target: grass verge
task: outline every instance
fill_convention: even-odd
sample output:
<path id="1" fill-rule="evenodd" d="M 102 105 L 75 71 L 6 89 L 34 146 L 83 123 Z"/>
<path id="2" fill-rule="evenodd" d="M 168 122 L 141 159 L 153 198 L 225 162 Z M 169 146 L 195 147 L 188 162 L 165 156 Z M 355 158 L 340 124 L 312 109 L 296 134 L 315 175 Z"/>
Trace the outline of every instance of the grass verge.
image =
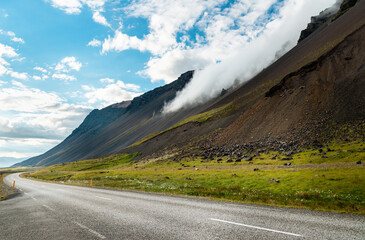
<path id="1" fill-rule="evenodd" d="M 0 168 L 0 201 L 3 200 L 5 200 L 12 192 L 12 191 L 11 187 L 7 186 L 3 181 L 6 176 L 12 173 L 21 172 L 27 172 L 41 169 L 39 168 L 20 167 L 18 168 Z"/>
<path id="2" fill-rule="evenodd" d="M 132 161 L 136 154 L 115 155 L 104 158 L 83 161 L 52 166 L 33 173 L 26 174 L 27 177 L 68 184 L 89 186 L 91 178 L 95 187 L 142 191 L 191 196 L 196 196 L 237 202 L 290 207 L 361 214 L 365 214 L 365 172 L 364 163 L 356 163 L 365 159 L 365 144 L 361 141 L 333 143 L 322 149 L 303 149 L 299 152 L 291 155 L 288 160 L 288 153 L 282 152 L 270 152 L 263 154 L 254 154 L 251 161 L 230 159 L 234 162 L 227 161 L 229 157 L 220 159 L 204 160 L 199 158 L 169 159 L 156 159 L 152 161 L 136 162 Z"/>

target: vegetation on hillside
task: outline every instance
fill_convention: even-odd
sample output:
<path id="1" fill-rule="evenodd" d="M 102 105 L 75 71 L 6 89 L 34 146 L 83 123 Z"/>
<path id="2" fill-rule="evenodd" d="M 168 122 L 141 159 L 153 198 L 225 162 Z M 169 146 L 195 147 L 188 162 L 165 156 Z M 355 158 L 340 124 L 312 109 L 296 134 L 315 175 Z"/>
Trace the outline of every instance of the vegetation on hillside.
<path id="1" fill-rule="evenodd" d="M 236 159 L 230 156 L 220 158 L 204 159 L 197 157 L 186 157 L 181 159 L 164 157 L 138 162 L 132 160 L 138 154 L 113 155 L 109 157 L 55 165 L 36 172 L 26 174 L 27 177 L 75 185 L 88 186 L 93 179 L 93 186 L 98 187 L 131 190 L 204 197 L 238 202 L 270 205 L 352 213 L 365 214 L 365 170 L 363 161 L 365 157 L 365 143 L 361 140 L 351 142 L 347 141 L 333 142 L 324 148 L 316 149 L 302 149 L 297 153 L 280 152 L 254 153 L 243 159 Z"/>

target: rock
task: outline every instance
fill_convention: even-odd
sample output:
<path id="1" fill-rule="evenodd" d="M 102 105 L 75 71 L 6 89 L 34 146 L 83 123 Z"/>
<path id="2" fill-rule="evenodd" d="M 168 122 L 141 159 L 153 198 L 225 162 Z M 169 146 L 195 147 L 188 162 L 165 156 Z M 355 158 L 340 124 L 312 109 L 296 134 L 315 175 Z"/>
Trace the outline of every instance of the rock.
<path id="1" fill-rule="evenodd" d="M 234 161 L 232 159 L 228 159 L 227 158 L 226 163 L 232 163 Z"/>
<path id="2" fill-rule="evenodd" d="M 170 179 L 167 175 L 165 178 L 166 179 Z"/>
<path id="3" fill-rule="evenodd" d="M 195 168 L 196 171 L 200 169 L 199 168 Z"/>
<path id="4" fill-rule="evenodd" d="M 356 164 L 362 164 L 362 161 L 357 161 Z"/>
<path id="5" fill-rule="evenodd" d="M 182 168 L 178 168 L 178 170 L 182 170 Z"/>
<path id="6" fill-rule="evenodd" d="M 286 161 L 294 159 L 291 157 L 286 157 L 281 159 L 281 160 Z"/>
<path id="7" fill-rule="evenodd" d="M 192 178 L 188 177 L 186 177 L 185 180 L 192 180 Z"/>
<path id="8" fill-rule="evenodd" d="M 324 155 L 322 155 L 321 158 L 328 158 L 328 156 Z"/>
<path id="9" fill-rule="evenodd" d="M 222 162 L 222 158 L 220 158 L 216 161 L 218 162 Z"/>
<path id="10" fill-rule="evenodd" d="M 324 145 L 317 140 L 315 140 L 312 142 L 312 146 L 318 148 L 322 148 L 323 146 Z"/>
<path id="11" fill-rule="evenodd" d="M 240 157 L 239 159 L 236 159 L 235 162 L 241 162 L 241 161 Z"/>
<path id="12" fill-rule="evenodd" d="M 250 156 L 246 158 L 245 161 L 252 161 L 254 159 L 252 158 L 254 157 Z"/>
<path id="13" fill-rule="evenodd" d="M 288 163 L 284 163 L 284 166 L 291 166 L 291 162 L 286 162 Z"/>
<path id="14" fill-rule="evenodd" d="M 280 180 L 276 179 L 273 179 L 269 180 L 269 183 L 280 183 Z"/>
<path id="15" fill-rule="evenodd" d="M 319 151 L 318 149 L 319 153 L 323 153 L 323 149 L 319 149 Z"/>
<path id="16" fill-rule="evenodd" d="M 285 154 L 287 157 L 291 157 L 293 154 L 293 152 L 291 150 L 290 152 Z"/>
<path id="17" fill-rule="evenodd" d="M 232 174 L 231 177 L 238 177 L 238 175 L 236 174 Z"/>
<path id="18" fill-rule="evenodd" d="M 253 172 L 254 171 L 259 171 L 259 169 L 258 168 L 254 168 Z"/>

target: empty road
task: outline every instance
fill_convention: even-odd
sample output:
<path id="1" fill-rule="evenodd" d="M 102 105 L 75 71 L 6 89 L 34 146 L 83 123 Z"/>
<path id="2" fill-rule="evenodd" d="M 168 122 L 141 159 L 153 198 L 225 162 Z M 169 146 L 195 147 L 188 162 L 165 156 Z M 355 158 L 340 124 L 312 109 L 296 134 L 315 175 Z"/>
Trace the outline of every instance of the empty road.
<path id="1" fill-rule="evenodd" d="M 20 178 L 18 173 L 6 176 L 5 181 L 9 186 L 16 180 L 16 188 L 19 193 L 16 197 L 0 202 L 0 239 L 119 239 L 256 239 L 365 239 L 365 216 L 319 212 L 312 211 L 240 204 L 200 199 L 169 196 L 154 194 L 107 190 L 48 183 Z"/>

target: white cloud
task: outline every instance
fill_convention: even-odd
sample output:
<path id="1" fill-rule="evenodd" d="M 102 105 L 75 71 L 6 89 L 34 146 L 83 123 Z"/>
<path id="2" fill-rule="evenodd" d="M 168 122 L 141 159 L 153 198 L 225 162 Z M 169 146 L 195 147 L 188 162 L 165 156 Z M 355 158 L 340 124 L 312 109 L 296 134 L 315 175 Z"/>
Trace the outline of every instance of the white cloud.
<path id="1" fill-rule="evenodd" d="M 8 157 L 13 158 L 23 158 L 30 157 L 33 156 L 28 153 L 12 152 L 0 152 L 0 158 Z"/>
<path id="2" fill-rule="evenodd" d="M 35 70 L 39 71 L 43 73 L 47 73 L 49 72 L 45 69 L 41 67 L 34 67 L 34 71 Z"/>
<path id="3" fill-rule="evenodd" d="M 204 68 L 212 64 L 223 61 L 265 32 L 269 22 L 286 16 L 277 15 L 275 11 L 268 13 L 268 9 L 292 5 L 296 8 L 304 3 L 299 0 L 288 0 L 281 2 L 274 0 L 248 0 L 236 1 L 230 4 L 223 0 L 187 0 L 183 1 L 153 0 L 135 0 L 121 10 L 130 17 L 143 18 L 148 21 L 149 33 L 140 38 L 128 34 L 121 28 L 115 31 L 113 36 L 109 36 L 103 41 L 101 53 L 105 54 L 111 51 L 121 52 L 130 49 L 135 49 L 142 52 L 150 52 L 152 56 L 140 74 L 149 78 L 154 82 L 162 80 L 168 83 L 176 79 L 179 75 L 188 70 Z M 311 6 L 312 13 L 322 10 L 327 6 L 335 2 L 335 0 L 324 0 Z M 299 28 L 303 28 L 303 19 L 300 25 L 293 31 L 298 35 Z M 310 15 L 304 17 L 306 24 L 310 19 Z M 295 17 L 292 21 L 298 21 Z"/>
<path id="4" fill-rule="evenodd" d="M 81 3 L 79 0 L 51 0 L 51 2 L 52 6 L 61 10 L 68 14 L 77 14 L 81 13 L 82 4 Z"/>
<path id="5" fill-rule="evenodd" d="M 105 17 L 100 14 L 100 12 L 104 11 L 104 7 L 105 3 L 109 0 L 47 0 L 51 2 L 52 6 L 59 9 L 63 11 L 67 14 L 80 14 L 82 11 L 83 6 L 85 5 L 90 8 L 93 13 L 92 17 L 94 21 L 105 26 L 111 27 L 110 26 Z"/>
<path id="6" fill-rule="evenodd" d="M 7 74 L 14 78 L 24 80 L 28 79 L 28 73 L 21 73 L 12 71 L 8 71 Z"/>
<path id="7" fill-rule="evenodd" d="M 4 65 L 0 63 L 0 76 L 5 75 L 3 74 L 7 73 L 8 70 L 7 69 Z"/>
<path id="8" fill-rule="evenodd" d="M 8 30 L 7 35 L 11 37 L 15 37 L 15 33 L 11 31 L 9 31 Z"/>
<path id="9" fill-rule="evenodd" d="M 96 47 L 101 46 L 102 42 L 101 44 L 101 41 L 94 39 L 88 43 L 87 46 L 89 46 Z"/>
<path id="10" fill-rule="evenodd" d="M 65 73 L 72 71 L 70 70 L 80 71 L 81 67 L 82 67 L 82 63 L 78 61 L 77 61 L 75 57 L 65 57 L 56 65 L 55 70 L 61 72 L 67 72 Z"/>
<path id="11" fill-rule="evenodd" d="M 100 82 L 103 83 L 108 83 L 108 84 L 116 82 L 114 81 L 116 80 L 109 78 L 104 78 L 100 79 Z"/>
<path id="12" fill-rule="evenodd" d="M 21 58 L 17 58 L 10 60 L 13 62 L 22 62 L 27 58 L 25 57 L 19 57 Z"/>
<path id="13" fill-rule="evenodd" d="M 6 35 L 9 36 L 11 41 L 16 42 L 23 44 L 26 42 L 21 38 L 15 36 L 17 35 L 15 33 L 11 31 L 7 31 L 7 32 L 0 29 L 0 34 Z"/>
<path id="14" fill-rule="evenodd" d="M 76 79 L 76 77 L 70 75 L 64 74 L 56 73 L 52 75 L 52 78 L 57 79 L 63 80 L 67 82 L 71 81 L 75 81 Z"/>
<path id="15" fill-rule="evenodd" d="M 46 139 L 34 138 L 12 138 L 0 137 L 0 167 L 8 167 L 27 158 L 38 155 L 53 147 L 61 141 L 59 140 Z M 1 126 L 1 119 L 0 124 Z"/>
<path id="16" fill-rule="evenodd" d="M 9 75 L 14 78 L 26 80 L 28 78 L 28 74 L 26 73 L 19 73 L 12 70 L 9 66 L 10 64 L 3 58 L 5 57 L 10 58 L 14 58 L 19 56 L 20 55 L 15 52 L 14 48 L 11 47 L 0 43 L 0 76 L 1 76 L 5 74 Z"/>
<path id="17" fill-rule="evenodd" d="M 12 47 L 5 45 L 1 43 L 0 44 L 0 58 L 5 57 L 13 58 L 18 56 L 18 55 Z"/>
<path id="18" fill-rule="evenodd" d="M 204 12 L 214 8 L 216 6 L 225 2 L 225 0 L 196 0 L 176 1 L 160 0 L 162 1 L 146 0 L 137 0 L 123 10 L 132 17 L 141 17 L 149 20 L 149 25 L 150 33 L 142 39 L 122 33 L 120 30 L 115 31 L 114 37 L 109 37 L 103 41 L 102 53 L 105 53 L 109 51 L 122 51 L 128 49 L 136 49 L 140 51 L 148 51 L 155 55 L 161 55 L 172 48 L 176 48 L 178 45 L 176 38 L 176 33 L 186 31 L 192 28 L 198 19 Z"/>
<path id="19" fill-rule="evenodd" d="M 107 22 L 106 18 L 102 15 L 101 15 L 99 11 L 95 11 L 93 14 L 93 20 L 97 23 L 101 24 L 108 27 L 111 27 L 109 23 Z"/>
<path id="20" fill-rule="evenodd" d="M 248 29 L 249 41 L 245 41 L 239 46 L 234 48 L 234 51 L 227 51 L 230 53 L 216 63 L 211 64 L 207 66 L 202 70 L 196 71 L 192 80 L 182 91 L 178 93 L 176 98 L 165 106 L 164 112 L 171 112 L 203 102 L 218 95 L 224 87 L 226 89 L 238 82 L 245 82 L 251 78 L 274 60 L 278 51 L 284 46 L 288 47 L 288 40 L 291 47 L 295 45 L 301 30 L 304 29 L 310 17 L 317 14 L 326 7 L 331 6 L 336 0 L 329 0 L 320 2 L 313 0 L 309 1 L 287 0 L 276 16 L 264 25 L 253 27 L 251 22 L 262 22 L 261 18 L 265 19 L 264 2 L 256 1 L 255 4 L 260 4 L 255 9 L 259 9 L 257 13 L 253 13 L 243 16 L 241 26 Z M 217 31 L 208 29 L 208 33 Z M 229 33 L 227 33 L 228 39 L 232 39 Z"/>
<path id="21" fill-rule="evenodd" d="M 5 84 L 8 82 L 2 81 L 0 79 L 0 87 Z"/>
<path id="22" fill-rule="evenodd" d="M 107 106 L 111 104 L 128 100 L 132 100 L 135 96 L 136 97 L 142 94 L 137 91 L 141 90 L 139 86 L 134 84 L 126 84 L 122 81 L 119 80 L 114 83 L 110 84 L 103 88 L 95 88 L 91 86 L 86 85 L 82 86 L 85 92 L 85 96 L 90 104 L 100 103 L 101 107 Z"/>
<path id="23" fill-rule="evenodd" d="M 26 42 L 21 38 L 15 37 L 14 37 L 11 39 L 13 42 L 17 42 L 23 44 Z"/>
<path id="24" fill-rule="evenodd" d="M 60 97 L 53 93 L 49 93 L 32 88 L 28 88 L 21 83 L 13 80 L 12 83 L 13 87 L 4 88 L 0 89 L 0 111 L 8 111 L 33 112 L 41 111 L 41 110 L 54 105 L 63 101 Z"/>
<path id="25" fill-rule="evenodd" d="M 41 80 L 43 79 L 39 76 L 34 75 L 31 77 L 35 80 Z"/>
<path id="26" fill-rule="evenodd" d="M 0 136 L 13 139 L 33 138 L 48 139 L 62 139 L 76 127 L 90 110 L 90 108 L 84 106 L 74 105 L 66 103 L 64 99 L 60 98 L 57 94 L 43 91 L 35 88 L 30 88 L 17 81 L 12 81 L 12 87 L 0 88 L 0 112 L 2 112 L 0 119 Z"/>

